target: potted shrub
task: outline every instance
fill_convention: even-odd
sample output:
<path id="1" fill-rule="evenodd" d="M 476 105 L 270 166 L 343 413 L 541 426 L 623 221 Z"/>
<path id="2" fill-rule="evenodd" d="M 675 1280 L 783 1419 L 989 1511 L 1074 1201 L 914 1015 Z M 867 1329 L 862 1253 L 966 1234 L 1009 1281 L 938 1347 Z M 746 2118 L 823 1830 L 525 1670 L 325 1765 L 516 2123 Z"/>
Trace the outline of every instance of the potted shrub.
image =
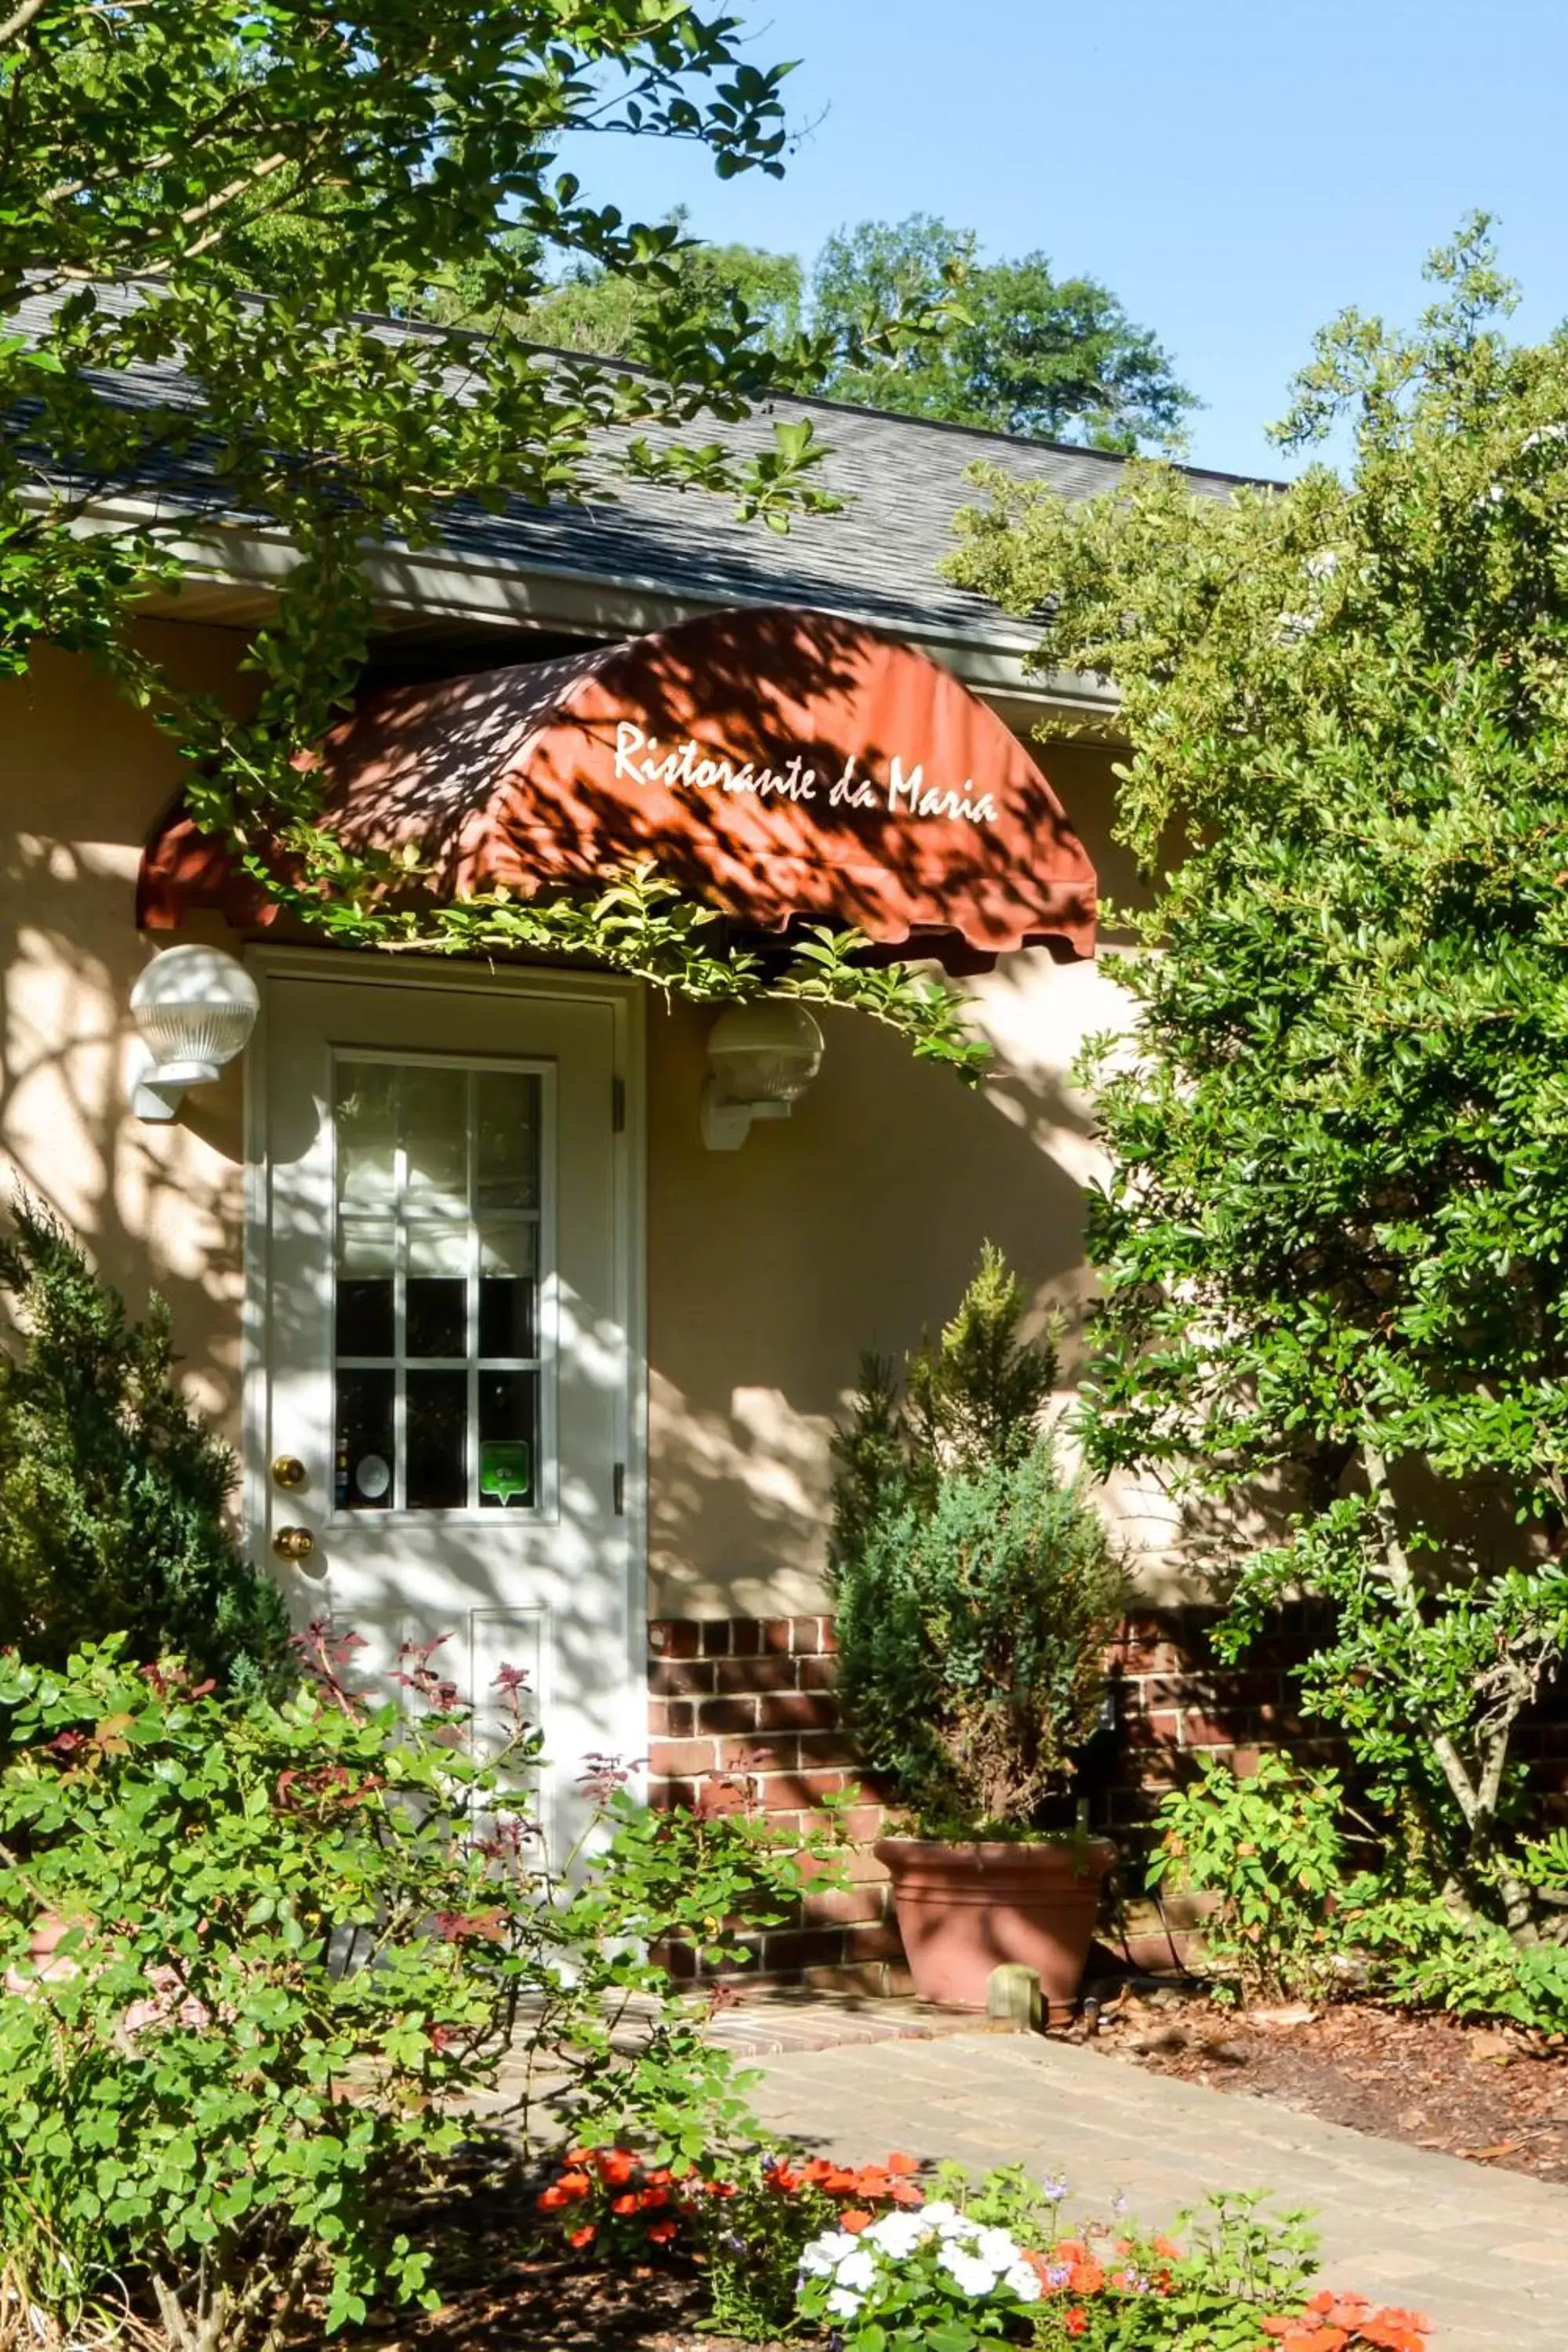
<path id="1" fill-rule="evenodd" d="M 1062 1473 L 1046 1409 L 1058 1375 L 1055 1339 L 1021 1342 L 1022 1286 L 990 1244 L 952 1324 L 908 1358 L 901 1384 L 889 1360 L 868 1357 L 848 1419 L 837 1433 L 833 1572 L 841 1705 L 869 1769 L 890 1782 L 909 1824 L 874 1849 L 889 1871 L 905 1951 L 921 1999 L 982 2008 L 993 1968 L 1017 1961 L 1036 1968 L 1054 2015 L 1065 2014 L 1076 1995 L 1113 1847 L 1075 1824 L 1074 1756 L 1092 1730 L 1104 1692 L 1103 1651 L 1124 1612 L 1125 1574 L 1101 1518 L 1078 1480 Z"/>

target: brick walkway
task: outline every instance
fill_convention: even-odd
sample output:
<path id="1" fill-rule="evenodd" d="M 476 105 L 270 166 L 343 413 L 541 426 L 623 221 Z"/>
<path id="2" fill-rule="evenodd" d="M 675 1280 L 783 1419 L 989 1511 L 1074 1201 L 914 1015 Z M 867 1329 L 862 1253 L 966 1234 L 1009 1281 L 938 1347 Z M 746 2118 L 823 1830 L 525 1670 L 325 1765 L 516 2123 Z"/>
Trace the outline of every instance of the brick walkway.
<path id="1" fill-rule="evenodd" d="M 1428 2313 L 1435 2325 L 1434 2352 L 1560 2352 L 1568 2342 L 1568 2191 L 1300 2116 L 1279 2105 L 1146 2073 L 1075 2044 L 952 2032 L 945 2019 L 934 2039 L 929 2020 L 915 2037 L 861 2039 L 830 2048 L 783 2047 L 762 2058 L 754 2106 L 765 2122 L 816 2150 L 861 2161 L 902 2147 L 923 2158 L 956 2158 L 977 2168 L 1012 2159 L 1069 2179 L 1069 2211 L 1105 2212 L 1118 2192 L 1141 2221 L 1168 2225 L 1180 2207 L 1215 2189 L 1270 2189 L 1285 2206 L 1313 2208 L 1331 2282 Z"/>
<path id="2" fill-rule="evenodd" d="M 812 1991 L 785 1989 L 754 1990 L 716 2011 L 708 2027 L 708 2038 L 739 2057 L 751 2058 L 792 2052 L 824 2052 L 849 2046 L 973 2035 L 973 2013 L 925 2007 L 910 2000 L 853 1996 L 825 1997 Z"/>

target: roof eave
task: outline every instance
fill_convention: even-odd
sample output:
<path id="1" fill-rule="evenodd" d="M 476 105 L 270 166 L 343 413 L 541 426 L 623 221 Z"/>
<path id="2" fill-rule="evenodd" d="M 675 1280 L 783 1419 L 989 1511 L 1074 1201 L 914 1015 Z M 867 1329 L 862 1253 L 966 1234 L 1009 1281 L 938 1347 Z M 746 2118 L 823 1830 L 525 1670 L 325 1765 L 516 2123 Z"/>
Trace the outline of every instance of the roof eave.
<path id="1" fill-rule="evenodd" d="M 380 613 L 551 633 L 614 636 L 645 634 L 724 606 L 768 601 L 723 592 L 676 593 L 657 581 L 536 562 L 525 566 L 489 562 L 447 548 L 416 551 L 368 541 L 362 551 L 373 601 Z M 150 598 L 147 609 L 158 617 L 198 616 L 204 590 L 250 591 L 260 612 L 298 560 L 286 533 L 261 526 L 191 514 L 186 530 L 170 531 L 170 501 L 126 496 L 99 499 L 77 524 L 84 531 L 116 530 L 155 521 L 190 583 L 191 594 Z M 1067 671 L 1037 671 L 1027 667 L 1034 642 L 1026 633 L 984 639 L 917 624 L 898 633 L 979 692 L 1110 720 L 1119 707 L 1114 689 L 1096 678 Z M 888 633 L 886 621 L 846 600 L 823 608 Z M 222 601 L 231 625 L 246 617 L 232 593 Z"/>

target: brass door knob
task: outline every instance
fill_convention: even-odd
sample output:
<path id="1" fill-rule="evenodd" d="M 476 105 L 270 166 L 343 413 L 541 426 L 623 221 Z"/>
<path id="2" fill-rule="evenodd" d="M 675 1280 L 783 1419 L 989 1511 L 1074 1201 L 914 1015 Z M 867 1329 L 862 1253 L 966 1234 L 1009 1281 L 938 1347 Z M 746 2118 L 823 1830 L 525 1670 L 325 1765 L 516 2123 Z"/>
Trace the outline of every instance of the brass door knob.
<path id="1" fill-rule="evenodd" d="M 274 1483 L 280 1488 L 290 1491 L 301 1488 L 307 1482 L 307 1473 L 304 1464 L 297 1458 L 285 1454 L 280 1454 L 272 1461 L 271 1475 Z"/>
<path id="2" fill-rule="evenodd" d="M 297 1562 L 310 1558 L 315 1550 L 315 1539 L 310 1530 L 301 1526 L 287 1525 L 278 1528 L 272 1538 L 272 1548 L 278 1558 Z"/>

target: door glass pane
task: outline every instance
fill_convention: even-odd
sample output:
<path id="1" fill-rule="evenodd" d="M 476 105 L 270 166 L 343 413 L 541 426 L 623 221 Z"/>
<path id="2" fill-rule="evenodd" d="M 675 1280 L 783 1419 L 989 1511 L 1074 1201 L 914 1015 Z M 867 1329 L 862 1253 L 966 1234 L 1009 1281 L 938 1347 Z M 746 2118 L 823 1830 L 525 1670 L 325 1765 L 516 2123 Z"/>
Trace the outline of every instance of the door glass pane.
<path id="1" fill-rule="evenodd" d="M 479 1252 L 479 1351 L 480 1358 L 531 1358 L 536 1352 L 536 1316 L 537 1226 L 532 1223 L 489 1223 L 481 1228 Z"/>
<path id="2" fill-rule="evenodd" d="M 337 1426 L 335 1435 L 334 1503 L 340 1508 L 357 1510 L 390 1508 L 394 1504 L 395 1461 L 395 1371 L 388 1369 L 341 1369 L 337 1376 Z"/>
<path id="3" fill-rule="evenodd" d="M 538 1375 L 532 1371 L 483 1371 L 479 1380 L 479 1499 L 482 1507 L 528 1508 L 535 1500 L 538 1452 Z"/>
<path id="4" fill-rule="evenodd" d="M 402 1137 L 406 1164 L 405 1188 L 408 1202 L 441 1205 L 464 1213 L 468 1208 L 467 1146 L 468 1140 L 468 1073 L 460 1068 L 412 1065 L 402 1072 Z"/>
<path id="5" fill-rule="evenodd" d="M 467 1276 L 470 1255 L 470 1232 L 467 1220 L 451 1219 L 437 1224 L 426 1223 L 411 1223 L 405 1227 L 405 1267 L 410 1276 Z"/>
<path id="6" fill-rule="evenodd" d="M 341 1204 L 365 1207 L 390 1207 L 395 1197 L 397 1113 L 397 1071 L 387 1065 L 349 1060 L 339 1065 L 335 1110 L 337 1139 L 338 1194 Z"/>
<path id="7" fill-rule="evenodd" d="M 540 1085 L 537 1076 L 521 1072 L 478 1072 L 475 1089 L 476 1205 L 481 1209 L 535 1210 L 539 1204 L 539 1166 L 538 1136 Z"/>
<path id="8" fill-rule="evenodd" d="M 337 1373 L 335 1504 L 341 1510 L 536 1508 L 540 1491 L 540 1224 L 542 1087 L 538 1075 L 432 1061 L 374 1062 L 353 1055 L 339 1063 L 335 1093 L 338 1124 L 334 1323 Z"/>
<path id="9" fill-rule="evenodd" d="M 338 1236 L 339 1263 L 345 1276 L 385 1276 L 389 1280 L 395 1272 L 397 1258 L 397 1227 L 391 1220 L 353 1218 L 340 1212 Z"/>
<path id="10" fill-rule="evenodd" d="M 462 1280 L 416 1278 L 411 1276 L 406 1283 L 405 1351 L 410 1358 L 464 1358 L 467 1353 L 467 1283 Z"/>
<path id="11" fill-rule="evenodd" d="M 336 1352 L 342 1357 L 393 1357 L 395 1352 L 395 1283 L 390 1276 L 382 1279 L 356 1279 L 340 1274 L 336 1296 Z"/>
<path id="12" fill-rule="evenodd" d="M 416 1509 L 449 1509 L 464 1507 L 468 1501 L 467 1432 L 468 1380 L 466 1370 L 409 1370 L 405 1374 L 406 1504 Z"/>

